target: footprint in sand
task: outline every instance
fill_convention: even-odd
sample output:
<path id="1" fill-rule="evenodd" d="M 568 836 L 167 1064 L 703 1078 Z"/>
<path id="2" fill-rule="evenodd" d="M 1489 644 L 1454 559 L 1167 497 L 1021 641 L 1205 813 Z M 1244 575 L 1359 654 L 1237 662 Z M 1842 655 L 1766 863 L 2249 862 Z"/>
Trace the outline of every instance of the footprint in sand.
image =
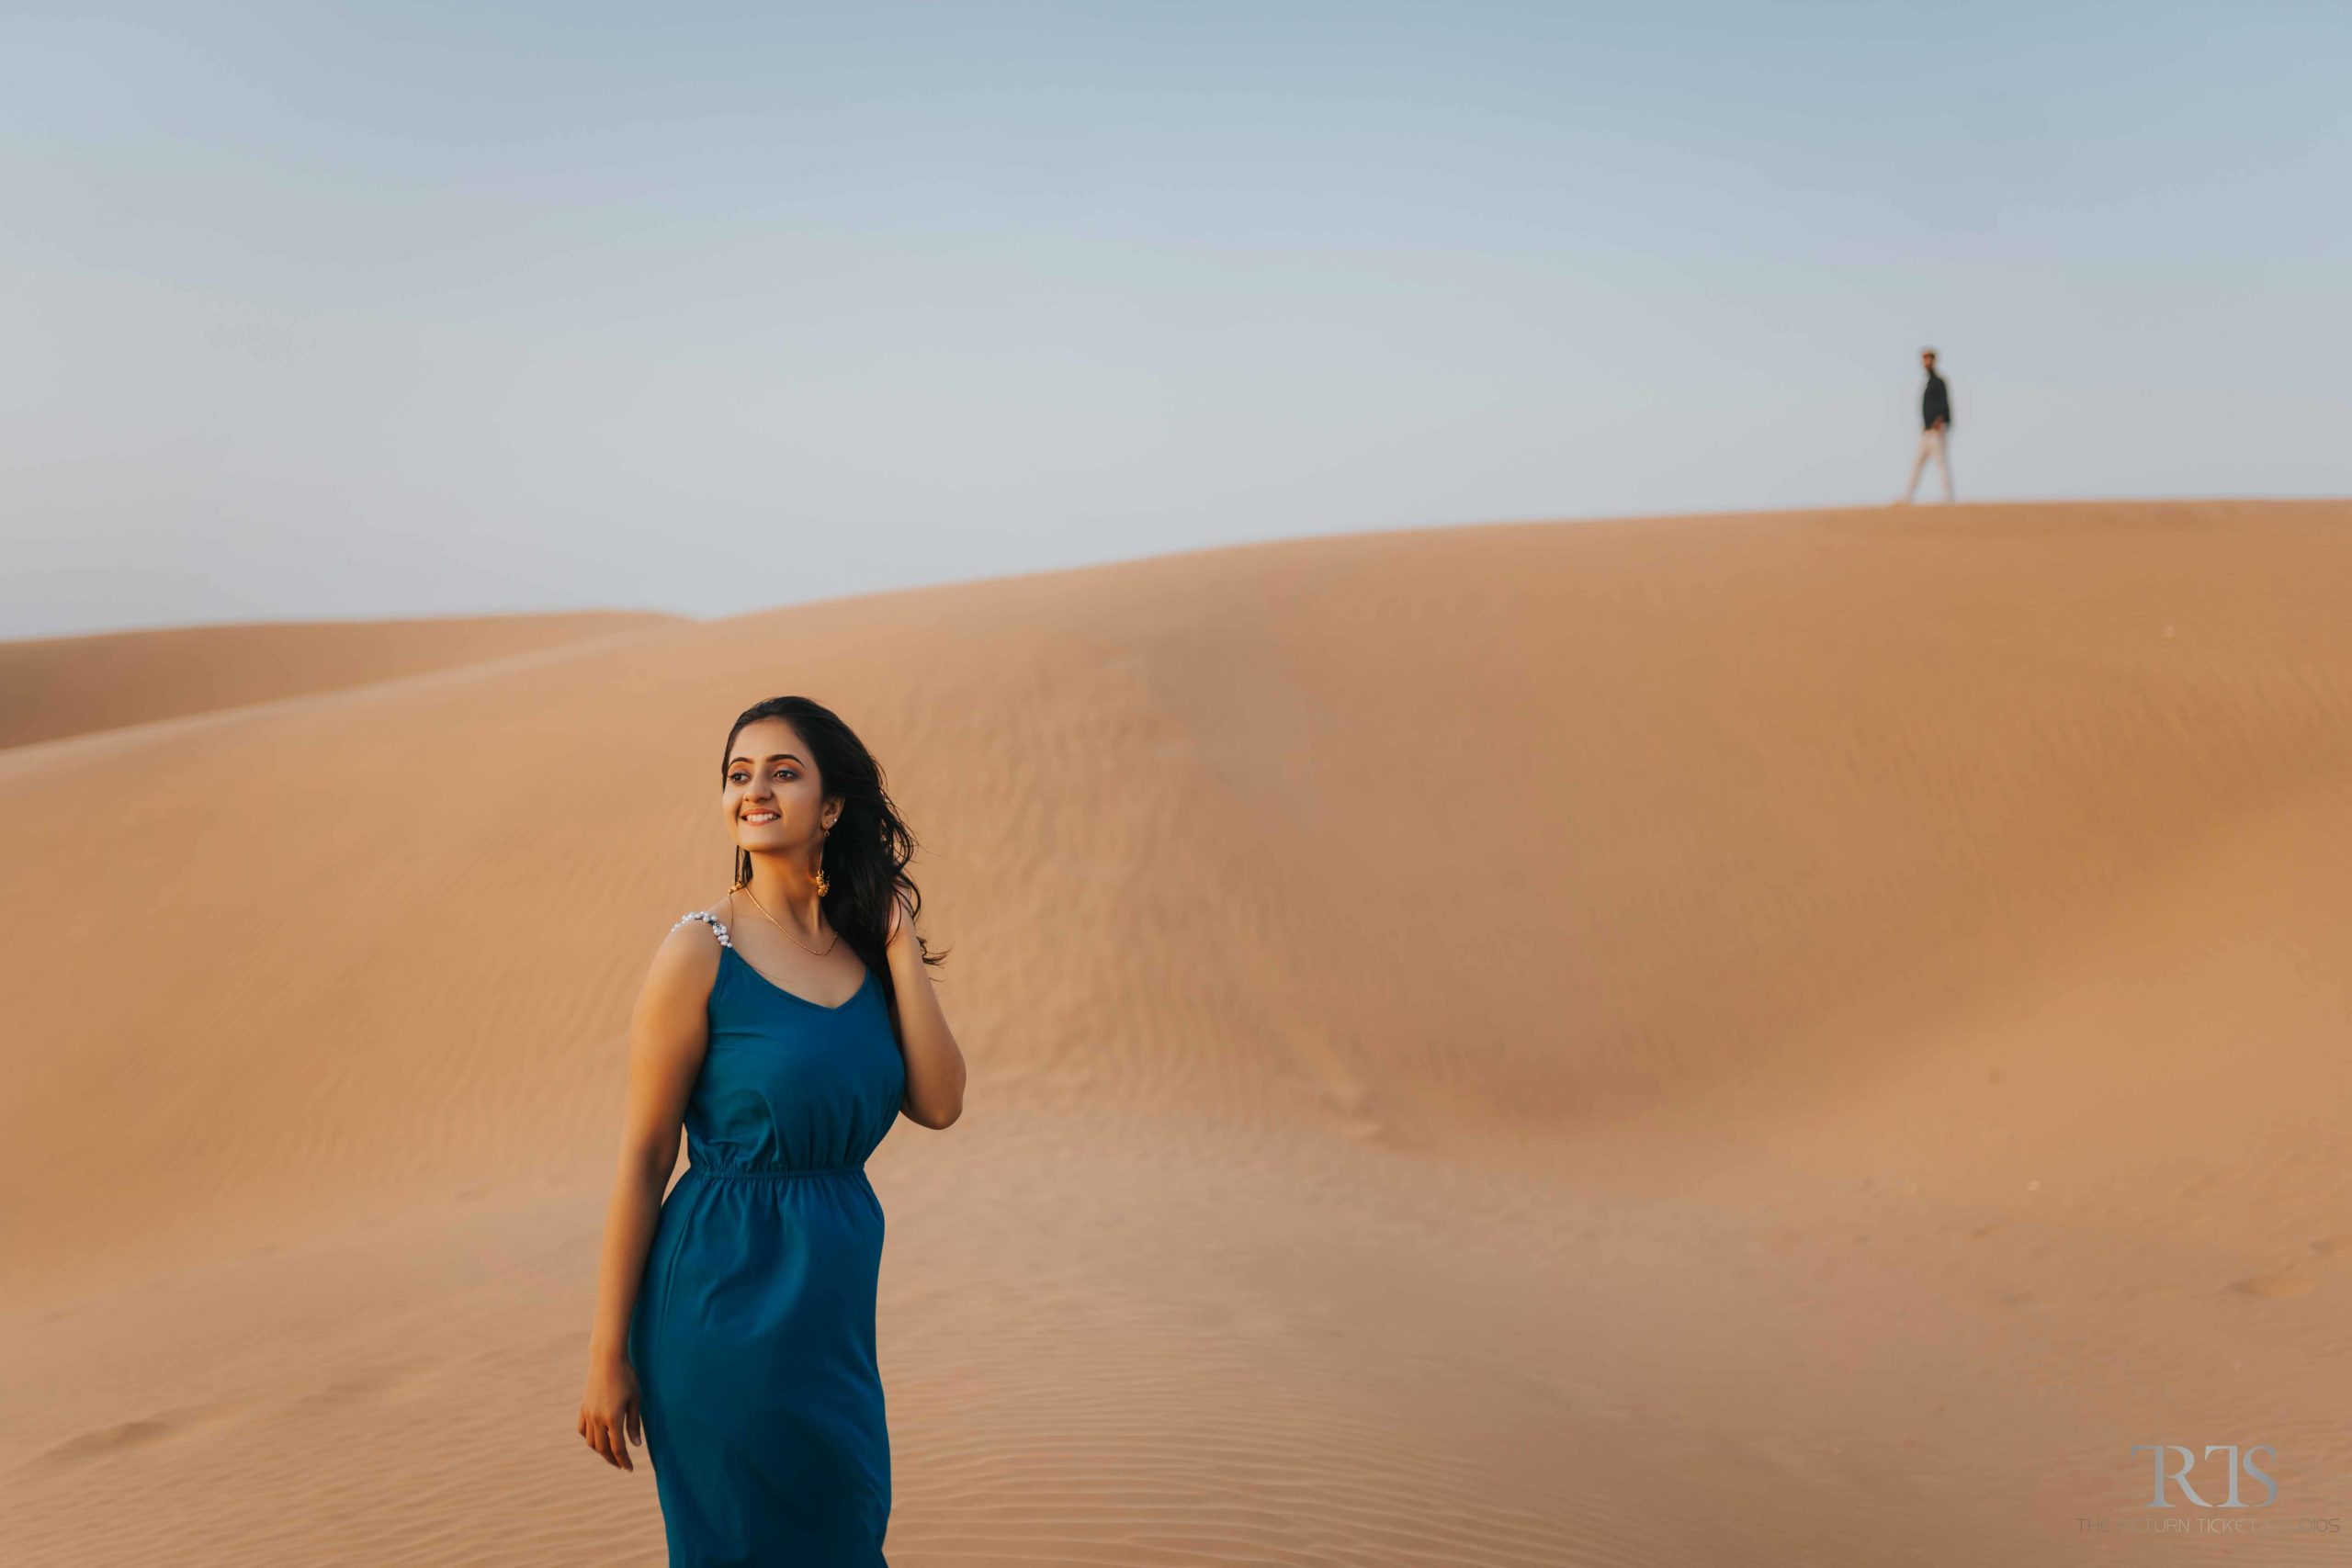
<path id="1" fill-rule="evenodd" d="M 2274 1299 L 2305 1295 L 2316 1289 L 2320 1280 L 2300 1264 L 2231 1282 L 2231 1290 L 2259 1299 Z M 2352 1234 L 2339 1234 L 2309 1241 L 2308 1247 L 2314 1259 L 2338 1259 L 2352 1257 Z"/>
<path id="2" fill-rule="evenodd" d="M 77 1435 L 47 1450 L 33 1462 L 38 1465 L 72 1467 L 94 1462 L 185 1436 L 222 1421 L 242 1408 L 244 1401 L 222 1400 L 103 1427 Z"/>
<path id="3" fill-rule="evenodd" d="M 379 1367 L 347 1376 L 329 1385 L 309 1390 L 296 1397 L 293 1407 L 307 1413 L 341 1413 L 354 1406 L 406 1404 L 433 1394 L 435 1388 L 435 1369 L 426 1364 Z"/>

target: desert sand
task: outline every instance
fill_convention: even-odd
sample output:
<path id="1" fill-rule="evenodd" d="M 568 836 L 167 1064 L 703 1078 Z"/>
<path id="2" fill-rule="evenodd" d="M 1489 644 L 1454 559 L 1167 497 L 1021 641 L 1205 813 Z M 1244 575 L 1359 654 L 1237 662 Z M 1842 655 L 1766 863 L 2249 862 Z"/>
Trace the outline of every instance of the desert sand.
<path id="1" fill-rule="evenodd" d="M 889 1219 L 878 1328 L 894 1444 L 893 1566 L 1992 1564 L 2343 1561 L 2345 1536 L 2094 1534 L 2080 1521 L 2148 1518 L 2149 1443 L 2271 1445 L 2272 1507 L 2170 1510 L 2178 1529 L 2352 1518 L 2352 502 L 1930 506 L 1468 526 L 1296 539 L 691 620 L 660 616 L 246 629 L 233 655 L 0 652 L 8 677 L 0 1121 L 0 1556 L 14 1565 L 660 1564 L 652 1471 L 608 1468 L 575 1433 L 600 1232 L 614 1171 L 630 1003 L 670 923 L 726 890 L 719 748 L 741 707 L 788 692 L 833 705 L 873 746 L 914 829 L 939 996 L 972 1069 L 964 1118 L 943 1134 L 901 1120 L 869 1167 Z"/>
<path id="2" fill-rule="evenodd" d="M 330 694 L 364 682 L 435 670 L 460 668 L 687 619 L 642 612 L 209 626 L 0 642 L 0 748 L 309 694 Z"/>

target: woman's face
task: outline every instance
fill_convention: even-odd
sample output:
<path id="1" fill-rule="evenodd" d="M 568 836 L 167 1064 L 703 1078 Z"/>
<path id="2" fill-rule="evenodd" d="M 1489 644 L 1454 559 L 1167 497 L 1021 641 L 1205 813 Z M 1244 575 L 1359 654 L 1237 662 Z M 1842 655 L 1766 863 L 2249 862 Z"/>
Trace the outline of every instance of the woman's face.
<path id="1" fill-rule="evenodd" d="M 729 762 L 722 806 L 737 844 L 752 852 L 790 850 L 817 839 L 824 823 L 820 782 L 809 759 L 809 750 L 787 720 L 768 717 L 745 726 L 738 734 Z"/>

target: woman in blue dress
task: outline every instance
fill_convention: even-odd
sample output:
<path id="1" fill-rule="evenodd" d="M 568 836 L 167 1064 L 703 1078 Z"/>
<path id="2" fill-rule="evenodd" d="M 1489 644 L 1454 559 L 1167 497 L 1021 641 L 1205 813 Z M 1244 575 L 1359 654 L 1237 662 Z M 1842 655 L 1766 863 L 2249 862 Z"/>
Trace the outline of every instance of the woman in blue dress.
<path id="1" fill-rule="evenodd" d="M 653 1468 L 672 1568 L 882 1568 L 891 1495 L 889 1442 L 874 1329 L 885 1216 L 863 1167 L 899 1115 L 933 1130 L 950 1127 L 961 1114 L 967 1068 L 928 978 L 933 955 L 913 928 L 921 896 L 904 871 L 914 847 L 869 752 L 834 714 L 805 697 L 778 697 L 738 717 L 723 753 L 721 808 L 737 847 L 734 886 L 720 903 L 680 919 L 657 950 L 632 1021 L 624 1144 L 607 1224 L 579 1432 L 608 1464 L 633 1470 L 628 1442 L 641 1446 Z M 663 1201 L 683 1133 L 691 1165 Z"/>

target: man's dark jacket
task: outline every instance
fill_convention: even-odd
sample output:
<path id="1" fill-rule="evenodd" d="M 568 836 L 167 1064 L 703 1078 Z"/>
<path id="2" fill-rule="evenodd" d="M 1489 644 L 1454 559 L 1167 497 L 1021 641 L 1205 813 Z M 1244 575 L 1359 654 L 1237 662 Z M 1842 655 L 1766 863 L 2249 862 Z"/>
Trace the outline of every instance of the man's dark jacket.
<path id="1" fill-rule="evenodd" d="M 1923 428 L 1933 428 L 1939 419 L 1949 427 L 1951 423 L 1950 400 L 1946 384 L 1940 375 L 1930 369 L 1924 394 L 1922 406 Z"/>

